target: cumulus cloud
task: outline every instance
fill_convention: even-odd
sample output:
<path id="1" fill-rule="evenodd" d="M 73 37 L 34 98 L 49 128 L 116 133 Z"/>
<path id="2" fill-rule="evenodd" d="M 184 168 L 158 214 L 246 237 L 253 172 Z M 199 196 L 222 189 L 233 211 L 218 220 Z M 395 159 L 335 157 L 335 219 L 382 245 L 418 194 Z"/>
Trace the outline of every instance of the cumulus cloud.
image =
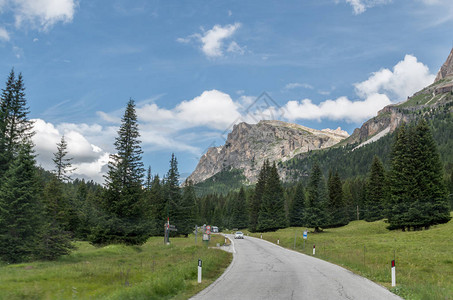
<path id="1" fill-rule="evenodd" d="M 241 23 L 235 23 L 223 26 L 219 25 L 214 25 L 213 28 L 200 34 L 201 33 L 196 33 L 185 38 L 178 38 L 177 41 L 181 43 L 189 43 L 194 40 L 201 43 L 201 49 L 204 54 L 209 58 L 213 58 L 220 57 L 224 55 L 225 47 L 224 43 L 227 39 L 231 38 L 236 31 L 241 27 Z M 242 54 L 244 53 L 244 48 L 240 46 L 233 40 L 226 49 L 227 52 L 232 52 Z"/>
<path id="2" fill-rule="evenodd" d="M 364 100 L 352 101 L 345 97 L 341 97 L 334 100 L 326 100 L 318 104 L 313 104 L 310 99 L 306 99 L 299 101 L 289 101 L 285 106 L 285 113 L 284 117 L 291 121 L 298 120 L 316 120 L 321 121 L 321 119 L 340 120 L 344 120 L 348 122 L 360 122 L 371 117 L 375 116 L 376 112 L 385 106 L 391 104 L 390 100 L 386 95 L 380 94 L 373 94 Z"/>
<path id="3" fill-rule="evenodd" d="M 377 112 L 385 106 L 405 99 L 417 91 L 430 84 L 434 81 L 435 75 L 431 74 L 427 66 L 420 62 L 412 55 L 406 55 L 403 60 L 397 63 L 391 70 L 387 69 L 382 69 L 373 73 L 367 80 L 355 84 L 356 95 L 360 98 L 354 101 L 344 97 L 340 97 L 334 100 L 329 99 L 315 105 L 310 99 L 304 99 L 300 101 L 289 101 L 285 106 L 285 113 L 284 117 L 291 121 L 298 120 L 320 120 L 324 119 L 337 120 L 344 120 L 350 122 L 361 122 L 371 117 L 375 116 Z"/>
<path id="4" fill-rule="evenodd" d="M 90 141 L 100 141 L 101 136 L 105 136 L 110 135 L 110 143 L 112 143 L 113 138 L 110 131 L 103 128 L 99 125 L 90 126 L 85 124 L 63 124 L 55 125 L 40 119 L 33 119 L 35 134 L 33 138 L 37 155 L 37 162 L 44 168 L 48 170 L 54 169 L 53 159 L 53 155 L 57 150 L 57 143 L 59 143 L 63 134 L 68 145 L 68 157 L 73 158 L 72 163 L 76 169 L 73 174 L 77 177 L 83 177 L 93 179 L 100 183 L 103 182 L 102 178 L 105 173 L 99 173 L 102 168 L 108 163 L 108 159 L 109 152 L 105 151 L 100 147 Z M 94 134 L 96 132 L 99 134 Z"/>
<path id="5" fill-rule="evenodd" d="M 363 13 L 369 8 L 379 5 L 387 4 L 393 1 L 391 0 L 345 0 L 346 2 L 352 6 L 354 15 L 358 15 Z M 335 1 L 338 2 L 338 1 L 339 0 Z"/>
<path id="6" fill-rule="evenodd" d="M 1 27 L 0 28 L 0 41 L 9 41 L 10 39 L 9 33 L 8 32 L 5 28 Z"/>
<path id="7" fill-rule="evenodd" d="M 3 7 L 2 12 L 8 11 L 12 11 L 15 19 L 16 26 L 19 27 L 26 23 L 43 30 L 47 30 L 52 27 L 55 23 L 62 22 L 64 23 L 72 21 L 76 8 L 78 4 L 77 0 L 3 0 Z"/>
<path id="8" fill-rule="evenodd" d="M 405 99 L 422 88 L 434 82 L 435 75 L 430 73 L 428 67 L 422 63 L 418 61 L 416 57 L 412 55 L 406 55 L 403 60 L 399 62 L 390 70 L 385 68 L 373 73 L 368 80 L 355 84 L 356 93 L 361 97 L 365 97 L 377 93 L 385 93 L 396 100 L 400 101 Z"/>

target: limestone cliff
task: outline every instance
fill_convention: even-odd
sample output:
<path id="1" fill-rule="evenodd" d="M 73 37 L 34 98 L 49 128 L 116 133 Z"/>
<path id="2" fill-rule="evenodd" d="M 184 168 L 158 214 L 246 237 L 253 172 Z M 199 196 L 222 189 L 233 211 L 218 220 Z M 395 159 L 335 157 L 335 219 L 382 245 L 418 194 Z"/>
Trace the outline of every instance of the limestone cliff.
<path id="1" fill-rule="evenodd" d="M 438 108 L 447 104 L 453 101 L 453 48 L 446 61 L 438 72 L 435 82 L 429 86 L 416 93 L 405 101 L 397 104 L 387 106 L 378 112 L 377 116 L 367 121 L 359 128 L 355 129 L 353 133 L 344 143 L 351 144 L 358 143 L 361 145 L 374 141 L 388 133 L 394 131 L 402 121 L 408 122 L 414 119 L 419 115 Z"/>
<path id="2" fill-rule="evenodd" d="M 200 182 L 208 178 L 225 169 L 241 169 L 249 182 L 255 182 L 260 169 L 263 163 L 267 158 L 270 161 L 284 161 L 293 157 L 297 154 L 311 150 L 327 148 L 336 144 L 348 136 L 348 134 L 339 128 L 336 130 L 325 130 L 321 131 L 294 124 L 278 121 L 261 121 L 257 124 L 240 123 L 234 126 L 232 131 L 228 136 L 225 145 L 218 147 L 209 148 L 207 152 L 202 156 L 194 172 L 187 178 L 195 183 Z"/>

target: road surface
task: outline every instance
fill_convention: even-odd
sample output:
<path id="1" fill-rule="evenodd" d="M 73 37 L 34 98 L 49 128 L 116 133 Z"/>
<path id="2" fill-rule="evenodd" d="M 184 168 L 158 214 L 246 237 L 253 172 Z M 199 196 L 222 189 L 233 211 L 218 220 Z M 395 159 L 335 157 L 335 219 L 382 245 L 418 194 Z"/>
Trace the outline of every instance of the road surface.
<path id="1" fill-rule="evenodd" d="M 383 287 L 376 284 L 343 268 L 310 256 L 286 249 L 261 239 L 247 237 L 243 240 L 235 240 L 230 234 L 229 238 L 233 241 L 231 248 L 234 257 L 230 266 L 220 278 L 191 299 L 198 300 L 229 299 L 257 299 L 261 300 L 268 299 L 373 299 L 401 299 Z"/>

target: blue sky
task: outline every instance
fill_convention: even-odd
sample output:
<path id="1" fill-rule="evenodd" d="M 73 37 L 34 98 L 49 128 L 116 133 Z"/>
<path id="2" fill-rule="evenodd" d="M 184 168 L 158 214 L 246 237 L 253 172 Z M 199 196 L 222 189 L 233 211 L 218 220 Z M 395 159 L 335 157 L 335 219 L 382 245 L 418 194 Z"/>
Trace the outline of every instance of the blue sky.
<path id="1" fill-rule="evenodd" d="M 72 0 L 0 0 L 0 67 L 3 85 L 11 68 L 23 73 L 32 117 L 35 121 L 37 161 L 45 168 L 52 168 L 51 158 L 61 135 L 65 134 L 77 170 L 75 176 L 95 179 L 100 182 L 110 153 L 114 152 L 113 144 L 120 118 L 129 99 L 136 100 L 144 151 L 143 161 L 146 166 L 151 165 L 153 173 L 166 174 L 171 153 L 176 153 L 182 176 L 193 171 L 201 154 L 211 145 L 220 145 L 224 142 L 222 133 L 231 129 L 232 124 L 242 121 L 255 122 L 260 119 L 273 117 L 318 129 L 340 127 L 350 133 L 387 104 L 399 102 L 430 83 L 453 46 L 453 0 L 345 0 L 251 1 L 127 1 L 119 0 L 100 1 Z M 260 103 L 253 105 L 255 99 L 265 91 L 273 100 L 263 113 Z"/>

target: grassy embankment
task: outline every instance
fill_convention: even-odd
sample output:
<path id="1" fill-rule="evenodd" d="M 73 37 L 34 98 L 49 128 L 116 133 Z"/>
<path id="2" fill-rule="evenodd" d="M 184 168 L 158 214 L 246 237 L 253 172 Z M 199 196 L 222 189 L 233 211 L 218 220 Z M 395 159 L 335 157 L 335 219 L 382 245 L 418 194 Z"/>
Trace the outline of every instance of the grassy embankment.
<path id="1" fill-rule="evenodd" d="M 275 232 L 263 233 L 263 238 L 274 243 L 279 239 L 281 246 L 293 249 L 295 232 L 297 233 L 296 250 L 312 256 L 313 245 L 316 244 L 316 257 L 335 263 L 374 281 L 406 299 L 453 299 L 453 220 L 446 224 L 431 227 L 429 230 L 412 232 L 390 231 L 386 229 L 387 224 L 382 221 L 368 223 L 364 221 L 355 221 L 342 228 L 328 229 L 321 233 L 316 234 L 309 230 L 308 237 L 303 250 L 302 228 L 288 228 Z M 396 257 L 396 287 L 391 289 L 391 261 Z M 261 233 L 256 233 L 251 236 L 259 237 Z"/>
<path id="2" fill-rule="evenodd" d="M 200 291 L 206 287 L 221 275 L 232 259 L 232 254 L 216 249 L 209 249 L 199 238 L 196 246 L 193 238 L 171 238 L 172 245 L 164 245 L 162 237 L 152 238 L 142 246 L 112 245 L 100 248 L 96 248 L 85 242 L 76 242 L 78 249 L 71 254 L 63 257 L 53 262 L 38 262 L 9 265 L 0 265 L 0 299 L 170 299 L 186 299 Z M 203 280 L 201 284 L 197 284 L 197 262 L 200 257 L 203 261 Z M 214 236 L 208 246 L 213 246 L 224 241 L 222 236 Z"/>

